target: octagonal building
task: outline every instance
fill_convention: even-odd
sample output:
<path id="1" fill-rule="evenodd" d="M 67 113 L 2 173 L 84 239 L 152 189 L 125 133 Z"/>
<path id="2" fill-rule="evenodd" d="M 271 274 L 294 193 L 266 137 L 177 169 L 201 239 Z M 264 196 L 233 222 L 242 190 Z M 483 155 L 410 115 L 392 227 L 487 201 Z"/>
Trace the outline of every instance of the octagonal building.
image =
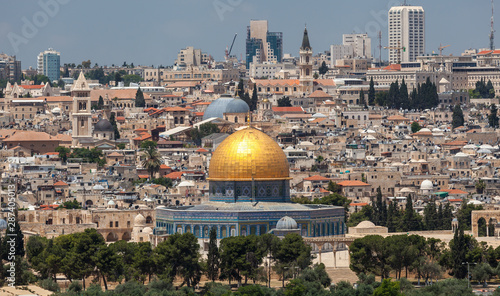
<path id="1" fill-rule="evenodd" d="M 216 226 L 218 239 L 233 236 L 254 234 L 259 235 L 270 232 L 275 229 L 279 220 L 287 216 L 296 221 L 298 232 L 304 237 L 311 237 L 337 235 L 345 234 L 344 213 L 344 208 L 335 206 L 298 204 L 290 202 L 289 169 L 287 158 L 282 150 L 274 140 L 264 133 L 254 127 L 248 127 L 234 133 L 225 139 L 213 153 L 209 168 L 209 201 L 200 205 L 171 207 L 161 206 L 157 207 L 155 236 L 167 236 L 174 233 L 192 232 L 202 242 L 207 242 L 211 228 Z"/>

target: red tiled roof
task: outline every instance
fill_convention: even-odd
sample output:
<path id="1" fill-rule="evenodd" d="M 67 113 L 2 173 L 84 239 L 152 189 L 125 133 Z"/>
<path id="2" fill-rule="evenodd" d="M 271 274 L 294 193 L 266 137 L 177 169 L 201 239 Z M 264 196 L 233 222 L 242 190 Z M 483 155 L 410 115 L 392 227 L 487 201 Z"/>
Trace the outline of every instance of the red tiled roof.
<path id="1" fill-rule="evenodd" d="M 399 64 L 392 64 L 384 68 L 383 69 L 383 70 L 390 71 L 401 71 L 401 65 Z"/>
<path id="2" fill-rule="evenodd" d="M 332 98 L 332 96 L 321 90 L 316 90 L 307 97 L 312 98 Z"/>
<path id="3" fill-rule="evenodd" d="M 315 176 L 311 176 L 303 179 L 306 181 L 328 181 L 332 179 L 328 178 L 318 175 L 313 175 Z"/>
<path id="4" fill-rule="evenodd" d="M 59 181 L 55 183 L 54 186 L 70 186 L 68 184 L 62 181 Z"/>
<path id="5" fill-rule="evenodd" d="M 139 175 L 137 176 L 141 179 L 146 179 L 150 177 L 149 175 Z"/>
<path id="6" fill-rule="evenodd" d="M 172 172 L 168 174 L 163 177 L 168 178 L 169 178 L 173 180 L 180 179 L 181 177 L 184 173 L 185 172 Z"/>
<path id="7" fill-rule="evenodd" d="M 148 139 L 152 137 L 151 135 L 145 132 L 143 133 L 138 137 L 137 137 L 132 140 L 138 141 L 142 141 Z"/>
<path id="8" fill-rule="evenodd" d="M 117 116 L 119 117 L 116 117 L 116 121 L 125 121 L 125 117 L 121 116 Z"/>
<path id="9" fill-rule="evenodd" d="M 366 206 L 369 204 L 367 203 L 356 203 L 352 202 L 354 203 L 350 203 L 350 206 Z"/>
<path id="10" fill-rule="evenodd" d="M 208 153 L 209 151 L 203 148 L 201 148 L 199 149 L 194 152 L 204 153 Z"/>
<path id="11" fill-rule="evenodd" d="M 160 167 L 160 169 L 170 169 L 172 168 L 164 164 L 161 164 Z"/>
<path id="12" fill-rule="evenodd" d="M 366 186 L 371 186 L 371 185 L 361 181 L 355 180 L 345 180 L 347 181 L 343 181 L 339 183 L 337 183 L 337 184 L 344 187 L 349 187 Z"/>
<path id="13" fill-rule="evenodd" d="M 40 89 L 44 87 L 44 85 L 18 85 L 18 86 L 23 88 L 24 89 Z"/>
<path id="14" fill-rule="evenodd" d="M 202 117 L 204 114 L 204 112 L 194 112 L 195 116 L 200 117 Z"/>
<path id="15" fill-rule="evenodd" d="M 59 152 L 47 152 L 49 153 L 45 153 L 44 155 L 59 155 Z"/>

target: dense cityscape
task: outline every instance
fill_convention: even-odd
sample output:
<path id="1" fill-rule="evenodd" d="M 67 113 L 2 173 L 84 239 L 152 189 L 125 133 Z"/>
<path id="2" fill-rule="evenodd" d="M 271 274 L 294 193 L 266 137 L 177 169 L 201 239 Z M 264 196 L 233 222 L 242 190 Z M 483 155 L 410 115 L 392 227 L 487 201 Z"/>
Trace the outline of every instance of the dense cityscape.
<path id="1" fill-rule="evenodd" d="M 25 32 L 43 29 L 42 20 L 55 17 L 65 1 L 53 0 L 34 15 L 19 32 L 7 34 L 10 44 L 0 44 L 0 171 L 1 175 L 0 250 L 0 295 L 362 295 L 500 295 L 500 127 L 498 107 L 500 94 L 500 50 L 495 49 L 494 4 L 491 0 L 491 27 L 484 43 L 454 54 L 447 53 L 452 44 L 442 44 L 433 50 L 426 46 L 426 8 L 404 2 L 384 10 L 385 31 L 343 33 L 341 42 L 333 42 L 328 49 L 314 47 L 323 34 L 306 25 L 294 34 L 300 42 L 285 49 L 287 35 L 269 19 L 249 19 L 245 37 L 233 34 L 221 60 L 191 44 L 170 44 L 168 50 L 177 52 L 177 59 L 153 65 L 138 65 L 131 60 L 118 64 L 98 64 L 90 53 L 80 61 L 68 60 L 59 48 L 39 48 L 30 61 L 21 60 L 14 54 L 30 37 Z M 217 0 L 213 4 L 218 15 L 236 7 Z M 235 53 L 235 44 L 244 44 L 244 53 Z"/>

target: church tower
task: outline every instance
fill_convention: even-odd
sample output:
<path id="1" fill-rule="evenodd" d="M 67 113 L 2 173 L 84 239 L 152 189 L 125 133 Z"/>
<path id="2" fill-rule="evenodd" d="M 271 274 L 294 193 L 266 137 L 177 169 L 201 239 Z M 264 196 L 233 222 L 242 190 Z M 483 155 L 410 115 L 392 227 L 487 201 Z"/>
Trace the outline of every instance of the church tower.
<path id="1" fill-rule="evenodd" d="M 299 80 L 301 93 L 307 95 L 313 92 L 313 75 L 312 71 L 313 67 L 312 54 L 312 48 L 311 48 L 308 36 L 307 28 L 305 28 L 303 37 L 302 44 L 299 51 L 300 57 L 299 68 L 300 66 L 300 78 Z"/>
<path id="2" fill-rule="evenodd" d="M 71 95 L 73 98 L 72 123 L 72 139 L 73 137 L 72 146 L 78 146 L 83 141 L 87 140 L 92 141 L 92 128 L 91 107 L 90 88 L 82 72 L 80 72 L 79 78 L 75 81 L 71 90 Z"/>

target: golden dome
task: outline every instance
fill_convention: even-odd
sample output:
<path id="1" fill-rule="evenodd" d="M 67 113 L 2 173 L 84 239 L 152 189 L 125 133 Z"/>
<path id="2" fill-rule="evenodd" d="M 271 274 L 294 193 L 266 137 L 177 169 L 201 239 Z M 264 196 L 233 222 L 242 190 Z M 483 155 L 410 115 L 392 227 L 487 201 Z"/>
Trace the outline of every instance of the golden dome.
<path id="1" fill-rule="evenodd" d="M 214 152 L 210 162 L 209 173 L 209 180 L 214 181 L 226 181 L 233 180 L 237 181 L 252 180 L 252 176 L 256 180 L 278 180 L 289 179 L 289 167 L 287 159 L 283 151 L 274 140 L 264 133 L 252 127 L 249 127 L 236 132 L 225 139 L 217 148 Z"/>

